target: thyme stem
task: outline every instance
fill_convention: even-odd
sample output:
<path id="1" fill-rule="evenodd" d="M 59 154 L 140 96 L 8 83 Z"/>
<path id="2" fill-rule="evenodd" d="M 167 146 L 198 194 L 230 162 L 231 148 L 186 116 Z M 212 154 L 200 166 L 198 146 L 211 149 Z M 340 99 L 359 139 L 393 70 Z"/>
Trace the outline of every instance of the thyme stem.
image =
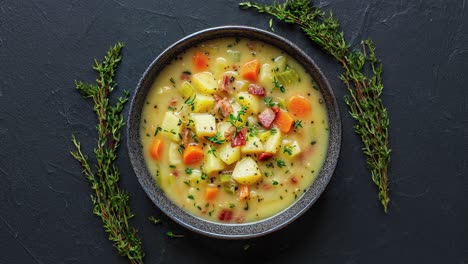
<path id="1" fill-rule="evenodd" d="M 382 70 L 382 64 L 376 57 L 374 43 L 370 40 L 361 41 L 362 50 L 351 50 L 345 39 L 338 22 L 331 14 L 327 14 L 318 8 L 311 5 L 311 0 L 286 0 L 284 4 L 275 3 L 271 5 L 261 5 L 249 2 L 243 2 L 239 5 L 245 9 L 252 8 L 261 13 L 266 13 L 283 22 L 298 25 L 307 36 L 320 47 L 342 64 L 345 72 L 339 77 L 346 85 L 350 95 L 343 98 L 350 109 L 350 114 L 357 123 L 354 127 L 355 132 L 360 136 L 363 143 L 363 152 L 367 157 L 367 162 L 373 181 L 378 188 L 378 197 L 386 213 L 390 199 L 388 183 L 388 166 L 390 159 L 390 152 L 388 136 L 389 117 L 380 97 L 383 87 L 381 78 Z M 365 70 L 365 66 L 370 68 L 370 72 Z"/>
<path id="2" fill-rule="evenodd" d="M 109 235 L 109 240 L 113 242 L 120 255 L 127 257 L 130 263 L 135 264 L 143 263 L 144 254 L 142 250 L 141 241 L 137 236 L 137 231 L 128 222 L 133 216 L 129 206 L 129 196 L 118 185 L 120 174 L 115 162 L 121 136 L 121 129 L 124 125 L 122 110 L 128 99 L 128 91 L 124 91 L 124 96 L 118 98 L 114 106 L 110 106 L 108 96 L 114 89 L 116 85 L 113 80 L 118 65 L 122 58 L 120 52 L 124 44 L 118 43 L 110 48 L 102 63 L 95 60 L 93 69 L 99 74 L 95 84 L 87 84 L 79 81 L 75 82 L 77 90 L 85 97 L 92 98 L 94 102 L 94 111 L 97 116 L 98 123 L 96 127 L 98 135 L 97 146 L 94 150 L 96 161 L 95 173 L 90 167 L 88 157 L 82 153 L 80 142 L 72 134 L 72 141 L 76 150 L 69 153 L 80 163 L 84 175 L 89 181 L 94 194 L 90 196 L 94 206 L 92 212 L 101 218 L 105 230 Z"/>

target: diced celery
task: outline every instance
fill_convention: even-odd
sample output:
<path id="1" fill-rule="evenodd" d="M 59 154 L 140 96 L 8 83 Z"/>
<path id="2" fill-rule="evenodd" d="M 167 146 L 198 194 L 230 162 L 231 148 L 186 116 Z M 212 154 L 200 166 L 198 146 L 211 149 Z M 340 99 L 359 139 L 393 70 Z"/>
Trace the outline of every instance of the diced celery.
<path id="1" fill-rule="evenodd" d="M 280 55 L 274 59 L 274 70 L 277 74 L 278 73 L 285 71 L 287 64 L 287 58 L 284 56 Z"/>
<path id="2" fill-rule="evenodd" d="M 193 87 L 188 81 L 184 81 L 178 89 L 178 90 L 182 95 L 185 99 L 191 97 L 193 95 L 194 91 Z"/>
<path id="3" fill-rule="evenodd" d="M 297 82 L 299 79 L 299 75 L 295 69 L 293 68 L 291 68 L 283 72 L 279 73 L 275 75 L 276 79 L 279 83 L 283 85 L 288 85 Z"/>
<path id="4" fill-rule="evenodd" d="M 227 54 L 228 54 L 231 61 L 234 62 L 240 62 L 240 52 L 235 50 L 227 50 Z"/>

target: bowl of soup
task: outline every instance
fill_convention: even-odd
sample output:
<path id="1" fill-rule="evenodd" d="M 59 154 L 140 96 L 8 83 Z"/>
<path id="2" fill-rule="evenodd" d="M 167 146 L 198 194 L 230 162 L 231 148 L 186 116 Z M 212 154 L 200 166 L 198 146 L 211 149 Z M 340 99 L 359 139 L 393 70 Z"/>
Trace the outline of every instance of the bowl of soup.
<path id="1" fill-rule="evenodd" d="M 239 239 L 261 236 L 286 226 L 310 208 L 324 190 L 333 174 L 339 156 L 341 141 L 341 123 L 338 106 L 332 90 L 324 75 L 310 57 L 286 39 L 266 31 L 244 26 L 225 26 L 204 30 L 185 37 L 168 48 L 151 63 L 139 81 L 132 100 L 128 120 L 128 147 L 130 159 L 137 177 L 148 197 L 168 216 L 183 226 L 193 231 L 216 238 Z"/>

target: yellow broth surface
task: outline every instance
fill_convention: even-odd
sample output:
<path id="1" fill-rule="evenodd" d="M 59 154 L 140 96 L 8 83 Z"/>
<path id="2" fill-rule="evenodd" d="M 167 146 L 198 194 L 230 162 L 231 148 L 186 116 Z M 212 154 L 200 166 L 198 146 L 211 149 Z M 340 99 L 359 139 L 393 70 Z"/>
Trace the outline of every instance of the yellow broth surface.
<path id="1" fill-rule="evenodd" d="M 248 39 L 221 38 L 209 41 L 185 51 L 164 68 L 155 81 L 147 97 L 141 120 L 141 136 L 143 151 L 148 168 L 158 185 L 175 204 L 194 215 L 214 222 L 237 223 L 258 221 L 278 213 L 294 203 L 311 185 L 321 169 L 326 155 L 328 140 L 328 119 L 323 99 L 315 83 L 299 63 L 282 51 L 265 43 Z"/>

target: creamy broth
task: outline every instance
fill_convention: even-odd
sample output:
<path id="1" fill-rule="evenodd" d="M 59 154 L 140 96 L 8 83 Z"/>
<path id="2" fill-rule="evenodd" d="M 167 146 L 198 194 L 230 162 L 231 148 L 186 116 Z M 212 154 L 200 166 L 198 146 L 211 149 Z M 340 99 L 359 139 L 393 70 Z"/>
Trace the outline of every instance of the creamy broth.
<path id="1" fill-rule="evenodd" d="M 259 221 L 280 212 L 295 202 L 311 185 L 317 176 L 323 164 L 328 146 L 328 119 L 323 99 L 315 83 L 299 63 L 282 51 L 265 43 L 248 39 L 223 38 L 209 41 L 185 51 L 164 68 L 155 81 L 147 97 L 141 120 L 141 139 L 147 167 L 157 183 L 167 196 L 177 205 L 196 216 L 216 222 L 237 223 Z"/>

